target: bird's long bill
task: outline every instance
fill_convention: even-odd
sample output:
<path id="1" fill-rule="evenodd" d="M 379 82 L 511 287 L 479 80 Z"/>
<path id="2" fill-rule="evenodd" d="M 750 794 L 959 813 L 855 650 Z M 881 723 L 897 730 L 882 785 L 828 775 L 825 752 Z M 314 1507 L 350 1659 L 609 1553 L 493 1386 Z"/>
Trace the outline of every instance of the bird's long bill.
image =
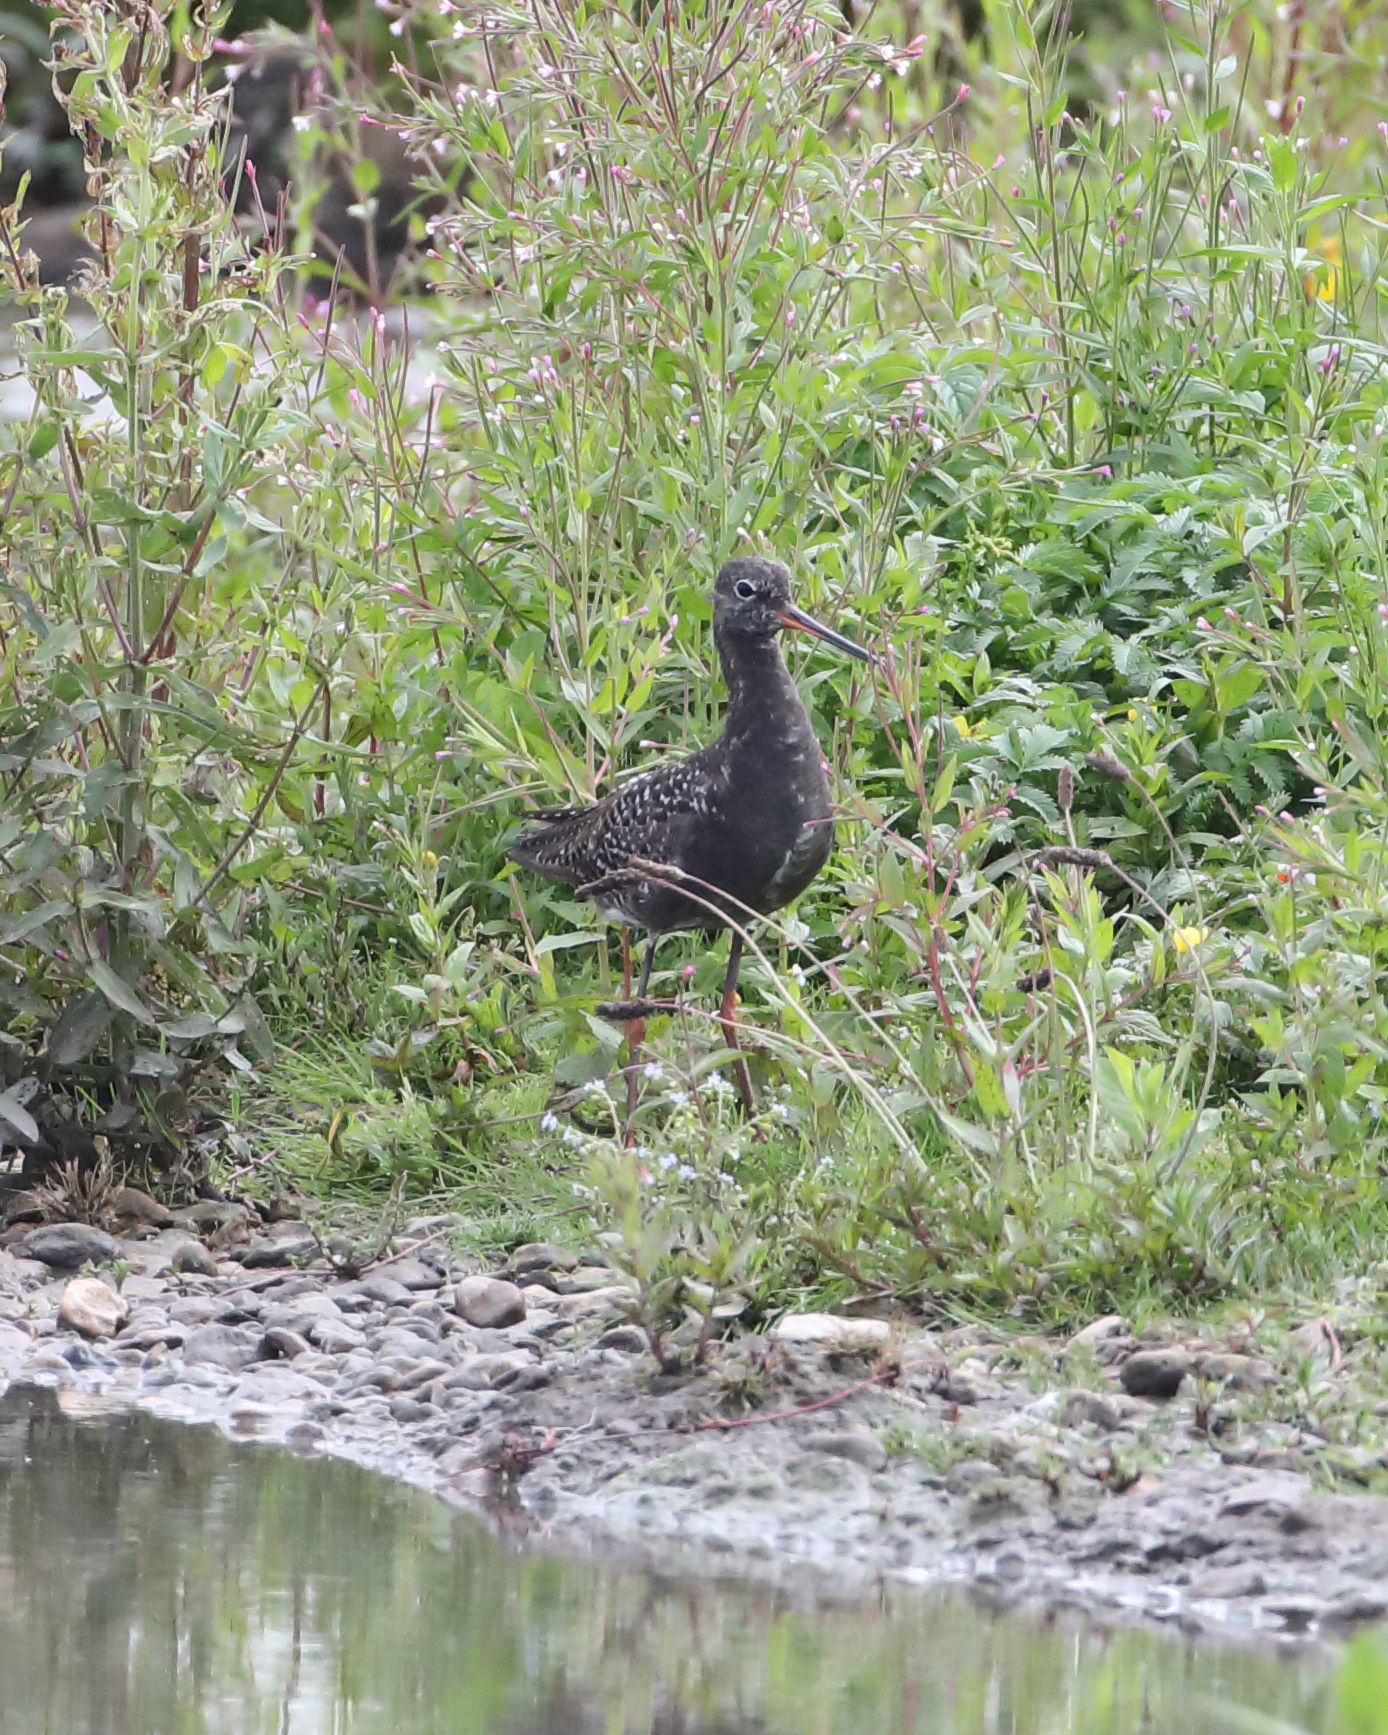
<path id="1" fill-rule="evenodd" d="M 812 634 L 843 652 L 856 658 L 870 663 L 874 661 L 871 653 L 843 635 L 825 625 L 791 603 L 786 603 L 776 611 L 777 617 L 784 626 Z"/>

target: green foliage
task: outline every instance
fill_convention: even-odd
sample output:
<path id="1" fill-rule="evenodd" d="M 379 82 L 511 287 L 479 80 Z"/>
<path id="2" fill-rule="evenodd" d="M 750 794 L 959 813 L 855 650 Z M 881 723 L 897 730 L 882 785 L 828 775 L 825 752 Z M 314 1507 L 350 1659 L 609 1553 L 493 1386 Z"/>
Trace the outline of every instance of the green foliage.
<path id="1" fill-rule="evenodd" d="M 1022 7 L 1004 12 L 966 93 L 945 100 L 890 8 L 852 28 L 831 0 L 795 12 L 547 0 L 414 32 L 400 125 L 439 172 L 429 258 L 434 378 L 425 382 L 381 319 L 317 309 L 289 318 L 274 265 L 226 259 L 187 308 L 178 269 L 192 230 L 222 246 L 201 100 L 115 65 L 108 10 L 72 9 L 91 62 L 72 98 L 128 155 L 104 149 L 97 337 L 78 339 L 60 296 L 25 290 L 22 361 L 38 393 L 30 423 L 4 430 L 0 482 L 12 502 L 0 858 L 13 890 L 0 945 L 22 1067 L 52 1066 L 69 1025 L 102 1011 L 88 1049 L 128 1072 L 138 1043 L 164 1067 L 217 1051 L 251 1069 L 241 1032 L 325 1036 L 312 1090 L 290 1069 L 249 1071 L 245 1104 L 294 1172 L 328 1186 L 467 1186 L 494 1233 L 521 1215 L 576 1207 L 613 1232 L 657 1331 L 735 1295 L 756 1314 L 806 1291 L 903 1294 L 947 1313 L 1012 1308 L 1041 1316 L 1142 1297 L 1194 1300 L 1283 1284 L 1315 1289 L 1372 1260 L 1388 1059 L 1384 966 L 1388 613 L 1379 158 L 1374 22 L 1312 23 L 1316 57 L 1246 9 L 1196 6 L 1169 27 L 1160 68 L 1126 71 L 1084 115 L 1067 115 L 1064 51 Z M 592 1011 L 618 980 L 610 941 L 567 890 L 516 881 L 503 848 L 525 806 L 581 799 L 716 728 L 707 589 L 720 560 L 751 546 L 791 563 L 806 603 L 881 650 L 872 676 L 794 655 L 843 803 L 842 851 L 798 909 L 759 933 L 744 979 L 764 1142 L 727 1122 L 712 957 L 669 940 L 655 984 L 680 1010 L 654 1023 L 630 1138 L 696 1178 L 669 1185 L 581 1095 L 620 1064 L 620 1035 Z M 75 395 L 79 366 L 110 399 L 97 417 Z"/>

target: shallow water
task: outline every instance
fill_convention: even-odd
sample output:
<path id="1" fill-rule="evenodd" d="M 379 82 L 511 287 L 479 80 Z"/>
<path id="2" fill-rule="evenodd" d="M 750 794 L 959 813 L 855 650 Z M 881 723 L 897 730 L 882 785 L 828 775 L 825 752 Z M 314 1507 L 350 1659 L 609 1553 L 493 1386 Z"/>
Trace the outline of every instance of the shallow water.
<path id="1" fill-rule="evenodd" d="M 1102 1631 L 1012 1615 L 993 1619 L 965 1594 L 891 1590 L 826 1605 L 800 1590 L 696 1582 L 508 1545 L 472 1516 L 354 1466 L 228 1442 L 214 1432 L 133 1414 L 67 1415 L 52 1392 L 14 1391 L 0 1398 L 0 1732 L 29 1735 L 627 1735 L 1189 1735 L 1234 1728 L 1225 1707 L 1256 1707 L 1318 1732 L 1329 1730 L 1323 1660 L 1269 1649 L 1200 1647 L 1156 1631 Z"/>

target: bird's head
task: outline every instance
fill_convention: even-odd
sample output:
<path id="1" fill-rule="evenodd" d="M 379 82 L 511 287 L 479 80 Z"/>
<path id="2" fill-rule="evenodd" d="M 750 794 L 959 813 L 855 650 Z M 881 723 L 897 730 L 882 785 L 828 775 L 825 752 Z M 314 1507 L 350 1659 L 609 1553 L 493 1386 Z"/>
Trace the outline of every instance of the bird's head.
<path id="1" fill-rule="evenodd" d="M 726 563 L 719 572 L 714 590 L 714 621 L 716 634 L 767 640 L 786 628 L 808 632 L 850 655 L 865 661 L 872 660 L 869 652 L 799 609 L 790 599 L 791 580 L 788 570 L 778 563 L 757 557 L 738 557 Z"/>

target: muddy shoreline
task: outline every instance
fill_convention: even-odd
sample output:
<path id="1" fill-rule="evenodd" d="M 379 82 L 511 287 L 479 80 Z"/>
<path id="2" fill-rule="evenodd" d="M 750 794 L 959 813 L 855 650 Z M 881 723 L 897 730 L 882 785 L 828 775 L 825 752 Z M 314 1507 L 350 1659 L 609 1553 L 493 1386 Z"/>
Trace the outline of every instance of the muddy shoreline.
<path id="1" fill-rule="evenodd" d="M 998 1605 L 1062 1608 L 1106 1619 L 1157 1620 L 1210 1636 L 1338 1636 L 1388 1616 L 1388 1497 L 1316 1490 L 1345 1465 L 1326 1441 L 1277 1419 L 1281 1382 L 1304 1379 L 1321 1347 L 1327 1368 L 1340 1345 L 1311 1326 L 1281 1352 L 1151 1332 L 1135 1340 L 1121 1319 L 1092 1320 L 1068 1339 L 1010 1339 L 973 1327 L 936 1335 L 877 1320 L 789 1316 L 768 1335 L 720 1346 L 704 1368 L 662 1374 L 630 1316 L 630 1297 L 615 1273 L 554 1246 L 519 1248 L 504 1272 L 484 1273 L 440 1250 L 448 1224 L 431 1218 L 406 1229 L 418 1249 L 341 1278 L 303 1223 L 263 1225 L 227 1251 L 224 1208 L 205 1206 L 115 1240 L 83 1225 L 12 1226 L 0 1251 L 0 1386 L 40 1385 L 74 1410 L 126 1405 L 302 1452 L 340 1455 L 459 1503 L 479 1504 L 539 1538 L 608 1543 L 662 1568 L 777 1577 L 808 1568 L 839 1592 L 885 1577 L 920 1583 L 967 1582 Z"/>

